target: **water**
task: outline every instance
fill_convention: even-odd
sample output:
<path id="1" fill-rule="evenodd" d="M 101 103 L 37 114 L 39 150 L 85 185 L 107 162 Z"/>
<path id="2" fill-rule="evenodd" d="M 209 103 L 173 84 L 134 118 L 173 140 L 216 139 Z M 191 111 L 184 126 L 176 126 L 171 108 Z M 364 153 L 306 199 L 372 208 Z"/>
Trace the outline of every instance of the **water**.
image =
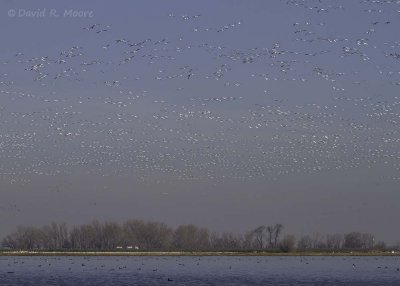
<path id="1" fill-rule="evenodd" d="M 0 286 L 59 285 L 68 286 L 93 285 L 257 285 L 400 285 L 400 257 L 222 257 L 201 257 L 0 257 Z"/>

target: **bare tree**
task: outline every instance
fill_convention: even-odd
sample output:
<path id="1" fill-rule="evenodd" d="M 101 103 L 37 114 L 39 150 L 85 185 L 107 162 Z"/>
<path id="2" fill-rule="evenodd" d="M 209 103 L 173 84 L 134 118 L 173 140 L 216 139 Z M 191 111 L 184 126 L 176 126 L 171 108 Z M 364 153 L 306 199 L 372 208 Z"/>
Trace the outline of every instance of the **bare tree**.
<path id="1" fill-rule="evenodd" d="M 29 250 L 40 249 L 54 249 L 69 248 L 79 250 L 112 250 L 119 246 L 137 246 L 145 250 L 168 250 L 175 249 L 179 250 L 196 251 L 215 249 L 216 250 L 247 250 L 264 249 L 265 247 L 278 248 L 283 251 L 293 251 L 295 240 L 294 235 L 287 235 L 280 239 L 283 228 L 283 224 L 276 224 L 272 226 L 260 226 L 241 235 L 224 232 L 220 233 L 215 232 L 211 234 L 208 229 L 189 224 L 180 226 L 174 230 L 163 223 L 155 222 L 146 222 L 139 220 L 129 220 L 122 224 L 111 222 L 102 223 L 96 220 L 90 223 L 68 228 L 66 223 L 59 223 L 53 222 L 40 228 L 19 226 L 15 231 L 7 235 L 1 242 L 2 246 L 13 249 Z M 351 232 L 344 235 L 338 234 L 323 235 L 315 233 L 311 236 L 307 235 L 300 238 L 296 247 L 301 250 L 320 249 L 328 249 L 332 250 L 344 248 L 349 249 L 386 249 L 385 242 L 375 243 L 374 235 L 367 233 Z"/>
<path id="2" fill-rule="evenodd" d="M 244 234 L 243 248 L 246 249 L 253 249 L 257 248 L 257 246 L 255 242 L 255 235 L 253 231 L 249 231 Z"/>
<path id="3" fill-rule="evenodd" d="M 374 236 L 370 234 L 366 233 L 355 232 L 351 232 L 344 235 L 344 246 L 345 248 L 354 249 L 372 249 L 374 245 Z"/>
<path id="4" fill-rule="evenodd" d="M 39 229 L 35 227 L 29 227 L 19 226 L 16 231 L 9 235 L 3 240 L 3 244 L 14 249 L 32 250 L 37 249 L 43 248 L 43 232 Z"/>
<path id="5" fill-rule="evenodd" d="M 215 232 L 211 234 L 210 239 L 211 247 L 216 250 L 238 250 L 242 248 L 243 247 L 242 242 L 243 239 L 238 235 L 237 235 L 230 233 L 224 232 L 221 234 Z"/>
<path id="6" fill-rule="evenodd" d="M 199 228 L 193 225 L 189 224 L 190 225 L 182 225 L 177 228 L 174 233 L 173 242 L 173 246 L 177 249 L 194 251 L 195 250 L 204 250 L 209 249 L 210 245 L 210 238 L 209 231 L 204 228 Z"/>
<path id="7" fill-rule="evenodd" d="M 70 243 L 72 248 L 77 249 L 101 249 L 101 243 L 100 234 L 101 227 L 100 223 L 96 221 L 90 224 L 86 224 L 79 226 L 74 226 L 70 232 Z"/>
<path id="8" fill-rule="evenodd" d="M 68 248 L 69 246 L 69 233 L 68 226 L 66 222 L 62 222 L 64 223 L 59 224 L 58 229 L 59 227 L 59 231 L 60 247 L 63 248 Z"/>
<path id="9" fill-rule="evenodd" d="M 68 231 L 67 226 L 65 222 L 59 224 L 55 222 L 53 222 L 49 225 L 47 225 L 42 228 L 43 236 L 43 247 L 49 249 L 60 249 L 64 247 L 68 242 Z"/>
<path id="10" fill-rule="evenodd" d="M 344 248 L 351 249 L 361 249 L 363 245 L 362 238 L 362 234 L 358 232 L 352 232 L 344 235 Z"/>
<path id="11" fill-rule="evenodd" d="M 312 244 L 312 248 L 315 249 L 322 249 L 326 248 L 326 246 L 324 236 L 317 232 L 313 234 L 311 238 Z"/>
<path id="12" fill-rule="evenodd" d="M 278 245 L 278 243 L 279 237 L 283 229 L 283 225 L 281 224 L 276 224 L 274 227 L 274 247 L 277 247 Z"/>
<path id="13" fill-rule="evenodd" d="M 97 235 L 100 235 L 101 244 L 100 248 L 106 250 L 110 250 L 114 249 L 122 243 L 122 230 L 119 224 L 118 224 L 114 222 L 107 222 L 102 225 L 101 231 L 102 232 Z"/>
<path id="14" fill-rule="evenodd" d="M 137 220 L 128 220 L 122 225 L 124 236 L 124 243 L 127 245 L 135 245 L 139 246 L 139 242 L 138 235 L 137 235 L 140 230 L 140 225 L 144 222 Z"/>
<path id="15" fill-rule="evenodd" d="M 18 249 L 18 238 L 16 234 L 16 232 L 9 234 L 2 240 L 2 246 L 7 248 L 14 249 Z"/>
<path id="16" fill-rule="evenodd" d="M 71 230 L 69 235 L 70 247 L 73 249 L 81 250 L 83 247 L 83 240 L 80 228 L 77 226 L 73 226 Z"/>
<path id="17" fill-rule="evenodd" d="M 263 249 L 264 245 L 265 230 L 265 226 L 260 226 L 253 230 L 255 239 L 258 245 L 259 250 L 260 249 Z"/>
<path id="18" fill-rule="evenodd" d="M 299 239 L 297 244 L 297 248 L 301 250 L 307 250 L 312 249 L 312 240 L 310 236 L 308 235 L 304 235 L 306 236 L 303 236 Z"/>
<path id="19" fill-rule="evenodd" d="M 148 248 L 153 249 L 167 249 L 171 246 L 173 230 L 166 225 L 162 223 L 156 222 L 149 222 L 144 225 L 143 232 L 141 236 L 143 241 L 144 241 Z"/>
<path id="20" fill-rule="evenodd" d="M 129 220 L 124 223 L 123 228 L 125 240 L 125 244 L 132 245 L 136 245 L 143 249 L 168 249 L 171 247 L 173 232 L 173 230 L 164 223 L 154 222 L 145 222 L 138 220 Z"/>
<path id="21" fill-rule="evenodd" d="M 362 246 L 362 248 L 367 249 L 372 249 L 374 246 L 374 236 L 371 234 L 367 233 L 363 233 L 361 236 Z"/>
<path id="22" fill-rule="evenodd" d="M 296 240 L 294 235 L 285 235 L 281 241 L 279 243 L 279 249 L 284 252 L 290 252 L 294 251 L 295 246 L 295 242 Z"/>
<path id="23" fill-rule="evenodd" d="M 339 249 L 342 247 L 343 239 L 343 235 L 341 234 L 328 234 L 326 237 L 326 245 L 328 249 Z"/>
<path id="24" fill-rule="evenodd" d="M 275 230 L 275 227 L 273 226 L 268 226 L 267 225 L 266 230 L 268 233 L 268 247 L 271 248 L 273 247 L 273 238 Z"/>

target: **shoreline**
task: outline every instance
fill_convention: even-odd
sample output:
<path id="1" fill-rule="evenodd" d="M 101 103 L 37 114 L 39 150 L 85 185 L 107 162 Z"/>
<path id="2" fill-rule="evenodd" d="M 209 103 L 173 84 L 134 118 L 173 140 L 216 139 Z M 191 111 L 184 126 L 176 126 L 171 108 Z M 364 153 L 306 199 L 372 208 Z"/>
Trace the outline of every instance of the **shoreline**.
<path id="1" fill-rule="evenodd" d="M 173 256 L 171 257 L 180 256 L 328 256 L 381 256 L 392 256 L 396 257 L 400 256 L 400 252 L 391 253 L 393 252 L 293 252 L 289 253 L 269 252 L 230 252 L 208 251 L 200 252 L 202 251 L 184 252 L 175 251 L 165 252 L 135 252 L 113 251 L 64 251 L 66 252 L 60 251 L 0 251 L 0 256 L 140 256 Z"/>

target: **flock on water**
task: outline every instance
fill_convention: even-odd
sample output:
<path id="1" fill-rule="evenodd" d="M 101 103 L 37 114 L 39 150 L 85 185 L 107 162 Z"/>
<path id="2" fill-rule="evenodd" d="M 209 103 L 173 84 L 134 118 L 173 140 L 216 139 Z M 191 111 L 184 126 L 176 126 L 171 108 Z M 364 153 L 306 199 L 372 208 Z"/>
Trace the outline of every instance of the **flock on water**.
<path id="1" fill-rule="evenodd" d="M 390 284 L 398 280 L 399 269 L 396 265 L 395 257 L 306 257 L 262 257 L 248 256 L 218 257 L 214 256 L 146 257 L 65 257 L 32 257 L 28 259 L 23 257 L 9 257 L 1 262 L 0 279 L 8 285 L 18 285 L 29 280 L 31 285 L 50 284 L 75 285 L 80 284 L 100 285 L 109 281 L 119 284 L 128 284 L 132 281 L 147 285 L 169 285 L 176 284 L 181 285 L 192 283 L 204 285 L 215 284 L 241 285 L 245 284 L 258 285 L 274 285 L 282 283 L 292 285 L 300 284 L 315 285 L 334 285 L 338 283 L 375 285 Z"/>
<path id="2" fill-rule="evenodd" d="M 0 179 L 11 184 L 28 185 L 32 180 L 81 174 L 105 177 L 129 177 L 139 182 L 207 181 L 216 183 L 230 181 L 277 180 L 286 176 L 340 172 L 360 168 L 383 170 L 378 175 L 381 181 L 399 182 L 400 178 L 400 108 L 400 40 L 398 36 L 400 1 L 338 1 L 289 0 L 277 1 L 282 9 L 298 16 L 281 21 L 285 35 L 270 35 L 259 28 L 251 35 L 254 23 L 247 17 L 239 18 L 232 16 L 231 20 L 219 25 L 208 22 L 203 14 L 188 14 L 166 13 L 163 21 L 177 28 L 173 36 L 139 38 L 133 34 L 122 34 L 113 23 L 92 23 L 77 30 L 78 39 L 63 47 L 56 45 L 45 51 L 35 50 L 16 51 L 12 57 L 0 57 Z M 350 19 L 353 12 L 360 17 L 354 20 L 354 27 L 343 27 L 340 19 Z"/>

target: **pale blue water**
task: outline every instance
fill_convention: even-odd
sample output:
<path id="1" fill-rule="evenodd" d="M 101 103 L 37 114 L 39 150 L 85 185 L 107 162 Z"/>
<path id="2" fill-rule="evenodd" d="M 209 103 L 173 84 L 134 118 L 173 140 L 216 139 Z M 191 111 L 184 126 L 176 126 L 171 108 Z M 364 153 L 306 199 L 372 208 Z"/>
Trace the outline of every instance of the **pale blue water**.
<path id="1" fill-rule="evenodd" d="M 117 285 L 400 285 L 400 257 L 395 257 L 0 257 L 0 286 L 29 285 Z"/>

